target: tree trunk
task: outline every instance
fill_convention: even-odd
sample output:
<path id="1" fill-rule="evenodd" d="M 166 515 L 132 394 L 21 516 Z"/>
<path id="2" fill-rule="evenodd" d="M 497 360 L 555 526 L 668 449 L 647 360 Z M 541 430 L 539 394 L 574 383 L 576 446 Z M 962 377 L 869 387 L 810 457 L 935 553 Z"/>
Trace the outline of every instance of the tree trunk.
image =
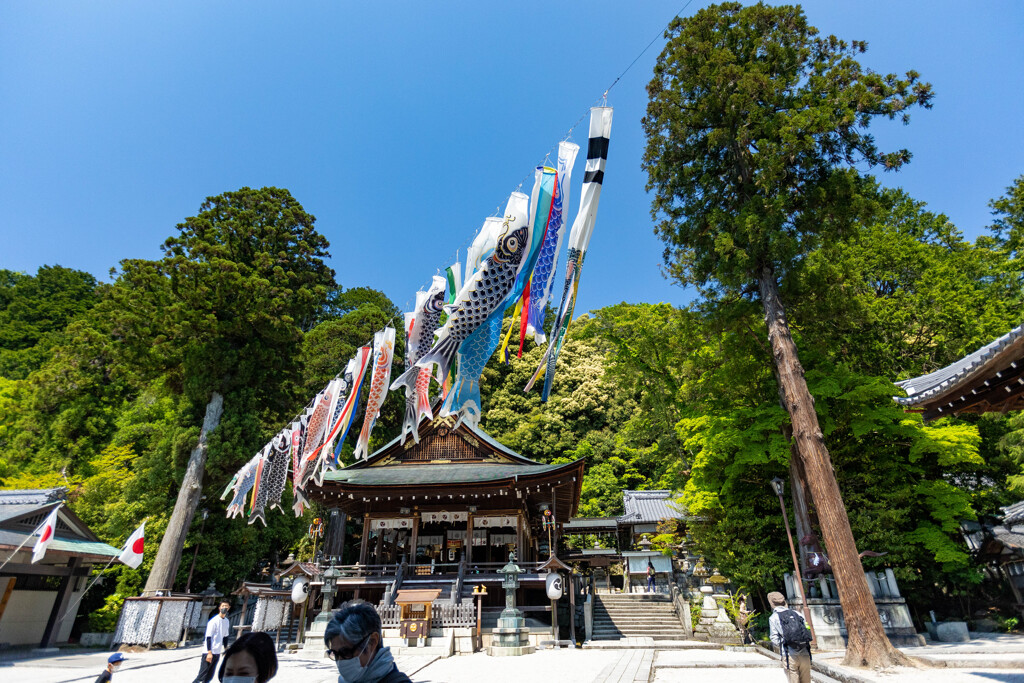
<path id="1" fill-rule="evenodd" d="M 802 463 L 790 430 L 788 435 L 791 447 L 790 470 L 790 485 L 792 493 L 793 506 L 799 556 L 800 560 L 801 571 L 806 572 L 808 567 L 807 558 L 807 548 L 803 543 L 803 539 L 813 532 L 808 506 L 806 477 L 803 471 Z"/>
<path id="2" fill-rule="evenodd" d="M 210 433 L 218 427 L 223 411 L 223 396 L 214 391 L 207 406 L 198 442 L 191 454 L 170 521 L 159 547 L 153 567 L 149 575 L 143 594 L 150 595 L 159 590 L 169 591 L 173 589 L 174 580 L 181 561 L 185 539 L 198 506 L 202 491 L 202 479 L 208 452 L 207 442 Z"/>
<path id="3" fill-rule="evenodd" d="M 759 286 L 769 338 L 779 379 L 780 398 L 791 418 L 794 438 L 820 522 L 824 542 L 828 550 L 848 633 L 848 641 L 844 664 L 871 668 L 910 664 L 910 660 L 893 647 L 886 636 L 863 570 L 839 489 L 798 355 L 785 315 L 773 269 L 767 265 L 760 271 Z"/>

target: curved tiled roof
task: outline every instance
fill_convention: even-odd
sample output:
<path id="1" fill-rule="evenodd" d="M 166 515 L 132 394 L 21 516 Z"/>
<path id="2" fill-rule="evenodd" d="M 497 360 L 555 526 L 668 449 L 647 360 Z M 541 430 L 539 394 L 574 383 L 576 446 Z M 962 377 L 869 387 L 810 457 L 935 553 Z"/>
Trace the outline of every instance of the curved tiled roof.
<path id="1" fill-rule="evenodd" d="M 643 491 L 623 490 L 624 514 L 618 518 L 620 522 L 632 523 L 641 522 L 654 523 L 666 519 L 681 519 L 685 516 L 684 512 L 676 505 L 673 492 L 668 490 L 647 490 Z"/>
<path id="2" fill-rule="evenodd" d="M 44 505 L 60 501 L 66 500 L 67 496 L 67 489 L 63 487 L 58 487 L 50 489 L 14 490 L 0 490 L 0 505 Z"/>
<path id="3" fill-rule="evenodd" d="M 1009 506 L 1001 508 L 1005 513 L 1001 523 L 1009 527 L 1017 524 L 1024 523 L 1024 501 L 1020 501 Z"/>
<path id="4" fill-rule="evenodd" d="M 897 402 L 906 406 L 917 406 L 953 390 L 959 385 L 964 384 L 984 370 L 986 365 L 1011 345 L 1024 338 L 1024 325 L 1019 325 L 994 341 L 959 360 L 945 367 L 926 375 L 895 382 L 895 384 L 906 391 L 907 397 L 893 397 Z"/>
<path id="5" fill-rule="evenodd" d="M 533 475 L 554 473 L 560 470 L 571 471 L 576 463 L 567 465 L 471 465 L 456 464 L 434 465 L 419 465 L 392 467 L 347 468 L 326 473 L 324 481 L 339 482 L 362 486 L 414 486 L 427 484 L 484 483 Z"/>

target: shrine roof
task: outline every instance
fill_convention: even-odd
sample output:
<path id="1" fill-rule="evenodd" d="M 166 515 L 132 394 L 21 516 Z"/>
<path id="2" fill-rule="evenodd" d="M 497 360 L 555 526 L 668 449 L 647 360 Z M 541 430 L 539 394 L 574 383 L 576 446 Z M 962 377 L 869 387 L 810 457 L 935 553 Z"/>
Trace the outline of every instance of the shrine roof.
<path id="1" fill-rule="evenodd" d="M 47 550 L 82 556 L 90 561 L 118 557 L 120 550 L 100 540 L 76 514 L 66 505 L 60 505 L 66 499 L 66 489 L 59 487 L 53 489 L 0 491 L 0 546 L 15 548 L 24 543 L 30 551 L 34 544 L 33 538 L 41 525 L 54 508 L 59 506 L 55 534 Z"/>
<path id="2" fill-rule="evenodd" d="M 907 397 L 894 397 L 896 402 L 907 407 L 924 409 L 926 418 L 962 412 L 980 412 L 1004 408 L 1013 409 L 1020 406 L 1024 384 L 1021 374 L 1024 364 L 1020 362 L 1024 356 L 1024 325 L 1019 325 L 997 339 L 949 365 L 926 375 L 894 382 L 907 393 Z"/>
<path id="3" fill-rule="evenodd" d="M 0 491 L 0 506 L 24 505 L 39 506 L 61 501 L 66 500 L 67 489 L 63 487 L 48 489 L 24 490 L 6 490 Z"/>
<path id="4" fill-rule="evenodd" d="M 503 480 L 573 471 L 578 466 L 576 462 L 562 465 L 548 465 L 536 463 L 531 465 L 517 464 L 462 464 L 446 463 L 443 467 L 436 464 L 414 465 L 405 465 L 389 467 L 362 467 L 354 466 L 328 473 L 324 476 L 324 482 L 334 482 L 360 486 L 411 486 L 415 485 L 498 482 Z"/>
<path id="5" fill-rule="evenodd" d="M 568 533 L 599 529 L 615 531 L 618 526 L 618 520 L 614 517 L 602 517 L 600 518 L 571 518 L 567 523 L 563 525 L 563 532 Z"/>
<path id="6" fill-rule="evenodd" d="M 1011 530 L 1001 526 L 997 526 L 992 529 L 993 537 L 1005 547 L 1013 551 L 1020 552 L 1024 551 L 1024 530 L 1015 529 Z"/>
<path id="7" fill-rule="evenodd" d="M 120 556 L 121 550 L 103 542 L 63 537 L 58 535 L 48 544 L 47 553 L 54 551 L 64 552 L 68 554 L 107 559 Z M 5 529 L 0 529 L 0 546 L 12 548 L 16 548 L 23 542 L 28 541 L 24 548 L 31 552 L 34 542 L 29 538 L 31 534 Z"/>
<path id="8" fill-rule="evenodd" d="M 508 448 L 481 430 L 466 423 L 457 423 L 453 417 L 440 417 L 420 425 L 417 442 L 410 437 L 404 444 L 398 437 L 376 451 L 365 460 L 325 474 L 323 482 L 352 486 L 380 487 L 496 483 L 525 477 L 530 479 L 574 473 L 581 477 L 583 460 L 560 464 L 545 464 L 530 459 Z"/>
<path id="9" fill-rule="evenodd" d="M 1011 526 L 1024 523 L 1024 501 L 1020 501 L 1009 506 L 1000 508 L 1004 511 L 1004 516 L 1001 521 L 1004 525 Z"/>
<path id="10" fill-rule="evenodd" d="M 623 495 L 625 513 L 617 519 L 622 523 L 655 523 L 667 519 L 683 519 L 685 515 L 684 511 L 679 508 L 673 499 L 676 494 L 668 490 L 648 490 L 642 491 L 624 490 Z"/>

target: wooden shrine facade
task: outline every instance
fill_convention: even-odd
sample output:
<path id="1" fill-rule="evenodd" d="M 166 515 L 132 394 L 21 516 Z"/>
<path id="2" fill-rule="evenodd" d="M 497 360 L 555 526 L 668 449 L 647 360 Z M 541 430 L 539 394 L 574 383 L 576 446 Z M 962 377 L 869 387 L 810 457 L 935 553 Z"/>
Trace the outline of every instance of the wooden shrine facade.
<path id="1" fill-rule="evenodd" d="M 321 486 L 310 491 L 310 497 L 341 513 L 333 516 L 327 534 L 334 541 L 326 549 L 328 564 L 342 564 L 331 548 L 349 547 L 348 559 L 358 562 L 341 568 L 343 576 L 338 585 L 385 585 L 394 590 L 403 583 L 427 581 L 447 575 L 470 574 L 483 579 L 508 561 L 509 552 L 515 549 L 520 565 L 528 569 L 549 559 L 548 532 L 543 525 L 544 511 L 550 510 L 557 527 L 567 522 L 577 511 L 583 479 L 584 460 L 561 464 L 540 464 L 507 448 L 482 431 L 448 417 L 420 424 L 418 442 L 410 437 L 404 444 L 397 438 L 363 461 L 327 474 Z M 351 539 L 337 536 L 344 527 L 345 516 L 355 521 L 353 536 L 358 535 L 358 554 Z"/>

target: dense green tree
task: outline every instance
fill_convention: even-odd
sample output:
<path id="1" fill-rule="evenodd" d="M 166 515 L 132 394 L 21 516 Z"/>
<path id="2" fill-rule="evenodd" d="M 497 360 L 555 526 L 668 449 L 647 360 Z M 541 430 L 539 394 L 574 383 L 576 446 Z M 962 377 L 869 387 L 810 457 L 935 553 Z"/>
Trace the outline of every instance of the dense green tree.
<path id="1" fill-rule="evenodd" d="M 96 279 L 87 273 L 58 266 L 41 266 L 34 276 L 0 270 L 0 376 L 16 379 L 24 379 L 42 364 L 49 351 L 60 339 L 60 332 L 72 321 L 90 309 L 98 301 Z"/>
<path id="2" fill-rule="evenodd" d="M 404 319 L 398 307 L 380 291 L 364 287 L 357 287 L 346 290 L 337 287 L 330 295 L 330 302 L 325 310 L 324 319 L 304 336 L 301 357 L 303 370 L 300 394 L 308 399 L 324 388 L 330 380 L 345 369 L 348 361 L 362 345 L 373 346 L 374 333 L 390 325 L 396 329 L 396 338 L 392 377 L 396 377 L 404 366 L 405 348 Z M 385 401 L 371 437 L 371 451 L 398 435 L 404 415 L 404 402 L 390 393 Z M 362 388 L 360 407 L 365 408 L 373 368 L 368 366 L 367 377 Z M 354 450 L 354 440 L 349 440 L 343 451 L 343 457 L 347 460 Z M 362 415 L 358 415 L 354 428 L 357 432 L 362 422 Z"/>
<path id="3" fill-rule="evenodd" d="M 779 281 L 816 246 L 846 235 L 857 218 L 870 214 L 875 204 L 854 164 L 896 169 L 911 159 L 908 151 L 882 152 L 866 130 L 875 117 L 908 119 L 908 109 L 915 105 L 929 106 L 932 93 L 913 71 L 902 77 L 865 70 L 856 59 L 867 45 L 818 35 L 798 7 L 725 3 L 673 21 L 649 88 L 650 101 L 644 124 L 649 143 L 643 162 L 655 197 L 652 206 L 658 233 L 665 242 L 668 270 L 678 281 L 695 285 L 708 296 L 758 295 L 765 314 L 782 404 L 789 413 L 794 435 L 831 555 L 850 636 L 845 662 L 874 666 L 906 661 L 886 638 L 859 561 L 853 536 L 779 293 Z"/>
<path id="4" fill-rule="evenodd" d="M 121 308 L 134 314 L 123 322 L 124 343 L 143 362 L 148 361 L 154 376 L 167 372 L 180 380 L 182 393 L 191 405 L 192 424 L 203 424 L 189 458 L 175 508 L 147 582 L 147 590 L 172 588 L 180 562 L 182 546 L 199 503 L 208 450 L 213 460 L 237 465 L 259 446 L 261 417 L 285 413 L 294 407 L 291 388 L 296 381 L 303 323 L 315 319 L 333 282 L 333 273 L 321 260 L 327 255 L 327 240 L 314 229 L 314 220 L 285 189 L 242 189 L 206 199 L 198 213 L 177 226 L 178 234 L 165 240 L 162 259 L 155 261 L 122 261 L 117 300 Z M 223 416 L 237 439 L 223 438 L 226 428 L 217 434 Z"/>
<path id="5" fill-rule="evenodd" d="M 1024 255 L 1021 250 L 1024 246 L 1024 175 L 1020 175 L 1007 189 L 1004 195 L 990 202 L 994 219 L 991 228 L 993 235 L 997 244 L 1004 249 L 1016 267 L 1018 278 L 1024 278 L 1020 262 Z"/>
<path id="6" fill-rule="evenodd" d="M 784 285 L 784 297 L 790 301 L 794 319 L 799 321 L 801 347 L 849 366 L 857 372 L 900 379 L 929 373 L 979 348 L 1018 324 L 1023 294 L 1016 282 L 1017 274 L 1001 250 L 990 248 L 988 239 L 969 243 L 944 214 L 936 214 L 901 191 L 883 190 L 878 193 L 879 211 L 871 221 L 854 226 L 850 238 L 831 242 L 810 253 Z"/>

